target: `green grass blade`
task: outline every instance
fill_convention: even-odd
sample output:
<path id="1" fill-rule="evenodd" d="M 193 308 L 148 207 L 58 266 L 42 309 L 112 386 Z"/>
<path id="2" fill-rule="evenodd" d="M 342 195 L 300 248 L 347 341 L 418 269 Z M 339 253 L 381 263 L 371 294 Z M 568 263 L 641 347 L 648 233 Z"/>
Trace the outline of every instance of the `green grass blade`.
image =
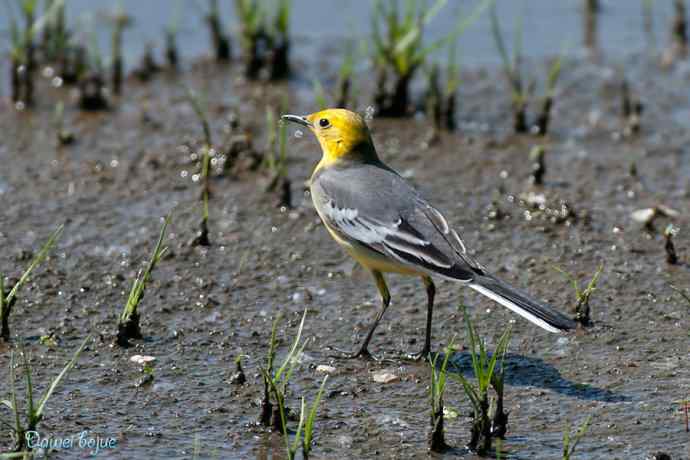
<path id="1" fill-rule="evenodd" d="M 165 218 L 162 226 L 153 252 L 144 272 L 135 279 L 126 304 L 121 317 L 121 321 L 127 321 L 136 310 L 142 298 L 151 274 L 162 257 L 167 251 L 167 247 L 162 247 L 163 242 L 165 237 L 165 233 L 173 215 L 170 212 Z"/>
<path id="2" fill-rule="evenodd" d="M 36 417 L 36 413 L 34 405 L 33 396 L 33 388 L 30 364 L 28 360 L 27 354 L 22 346 L 21 355 L 22 359 L 22 363 L 26 381 L 26 399 L 27 397 L 26 406 L 27 420 L 31 421 Z"/>
<path id="3" fill-rule="evenodd" d="M 482 374 L 482 371 L 479 358 L 477 354 L 477 345 L 478 337 L 477 337 L 470 319 L 465 306 L 462 304 L 464 318 L 468 335 L 470 342 L 470 353 L 472 361 L 472 365 L 474 372 L 475 376 L 478 377 Z"/>
<path id="4" fill-rule="evenodd" d="M 11 400 L 15 421 L 15 432 L 21 432 L 21 425 L 19 413 L 19 409 L 17 404 L 16 389 L 15 382 L 16 378 L 15 369 L 15 356 L 14 351 L 11 351 L 10 358 L 10 362 L 9 383 L 11 395 Z"/>
<path id="5" fill-rule="evenodd" d="M 581 440 L 588 430 L 592 419 L 592 415 L 589 415 L 582 424 L 577 431 L 573 439 L 570 451 L 570 456 L 574 452 L 577 446 Z"/>
<path id="6" fill-rule="evenodd" d="M 454 373 L 450 375 L 463 386 L 463 388 L 466 395 L 470 400 L 470 402 L 475 410 L 476 411 L 480 411 L 480 399 L 478 394 L 476 390 L 468 380 L 460 373 Z"/>
<path id="7" fill-rule="evenodd" d="M 311 445 L 313 438 L 313 431 L 316 417 L 319 405 L 324 392 L 326 383 L 328 379 L 328 375 L 326 375 L 323 380 L 314 402 L 313 402 L 306 421 L 304 432 L 304 438 L 303 449 L 309 453 Z"/>
<path id="8" fill-rule="evenodd" d="M 87 343 L 91 339 L 91 335 L 88 335 L 74 354 L 72 358 L 66 365 L 61 372 L 52 382 L 50 386 L 41 399 L 38 407 L 36 411 L 36 417 L 40 418 L 42 416 L 45 405 L 50 397 L 69 370 L 74 366 Z"/>
<path id="9" fill-rule="evenodd" d="M 495 350 L 488 365 L 488 369 L 487 382 L 491 383 L 495 370 L 497 360 L 500 355 L 502 360 L 505 355 L 509 341 L 511 332 L 511 328 L 510 325 L 502 335 L 498 342 Z"/>
<path id="10" fill-rule="evenodd" d="M 64 225 L 59 225 L 55 231 L 53 231 L 48 239 L 41 248 L 38 253 L 33 259 L 16 284 L 15 284 L 10 292 L 5 299 L 5 303 L 8 304 L 12 302 L 13 298 L 15 298 L 19 290 L 28 280 L 32 272 L 39 264 L 43 262 L 58 240 L 64 229 Z"/>
<path id="11" fill-rule="evenodd" d="M 303 350 L 306 343 L 300 347 L 301 336 L 307 313 L 305 308 L 296 336 L 289 352 L 283 363 L 274 376 L 275 381 L 279 381 L 283 373 L 287 371 L 288 377 L 290 374 L 295 365 L 295 357 Z"/>
<path id="12" fill-rule="evenodd" d="M 306 409 L 306 405 L 304 397 L 302 397 L 301 402 L 300 415 L 297 430 L 296 430 L 292 445 L 290 449 L 290 455 L 293 457 L 302 443 L 302 431 L 305 420 Z"/>
<path id="13" fill-rule="evenodd" d="M 277 328 L 279 323 L 282 318 L 282 314 L 279 313 L 273 322 L 270 341 L 269 345 L 269 349 L 267 359 L 267 371 L 269 374 L 273 372 L 273 363 L 275 358 L 275 354 L 277 342 L 276 340 L 277 332 Z"/>
<path id="14" fill-rule="evenodd" d="M 557 271 L 563 275 L 566 279 L 570 281 L 576 294 L 576 297 L 578 301 L 582 298 L 583 293 L 584 292 L 580 291 L 579 284 L 577 280 L 573 275 L 557 266 L 553 266 L 553 269 Z"/>

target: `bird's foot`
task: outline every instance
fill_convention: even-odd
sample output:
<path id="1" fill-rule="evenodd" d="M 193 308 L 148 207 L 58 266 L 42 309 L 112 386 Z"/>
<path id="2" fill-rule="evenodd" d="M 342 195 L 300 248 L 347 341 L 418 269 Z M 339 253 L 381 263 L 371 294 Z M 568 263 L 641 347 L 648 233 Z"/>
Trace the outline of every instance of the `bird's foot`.
<path id="1" fill-rule="evenodd" d="M 425 348 L 417 353 L 406 353 L 402 354 L 400 358 L 403 360 L 417 362 L 421 360 L 425 360 L 429 358 L 431 354 L 430 349 Z"/>
<path id="2" fill-rule="evenodd" d="M 328 346 L 327 349 L 338 353 L 336 354 L 328 355 L 329 358 L 340 359 L 361 359 L 379 362 L 392 361 L 387 358 L 378 357 L 370 353 L 366 347 L 361 347 L 358 351 L 354 352 L 350 352 L 330 346 Z"/>

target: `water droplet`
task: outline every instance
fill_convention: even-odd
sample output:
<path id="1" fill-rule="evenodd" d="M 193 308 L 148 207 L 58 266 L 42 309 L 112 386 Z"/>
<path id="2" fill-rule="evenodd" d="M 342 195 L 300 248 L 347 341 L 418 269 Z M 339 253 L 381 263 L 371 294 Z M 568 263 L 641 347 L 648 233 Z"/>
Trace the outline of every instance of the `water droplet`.
<path id="1" fill-rule="evenodd" d="M 287 211 L 287 207 L 285 206 L 281 206 L 280 211 L 281 213 L 285 213 Z"/>
<path id="2" fill-rule="evenodd" d="M 17 101 L 15 105 L 16 110 L 21 111 L 23 111 L 25 108 L 25 103 L 21 101 Z"/>
<path id="3" fill-rule="evenodd" d="M 295 137 L 297 138 L 301 138 L 303 136 L 303 132 L 300 130 L 296 130 L 294 134 Z"/>
<path id="4" fill-rule="evenodd" d="M 192 181 L 194 182 L 198 182 L 200 178 L 200 174 L 193 174 L 192 177 Z"/>
<path id="5" fill-rule="evenodd" d="M 63 79 L 60 77 L 56 76 L 51 80 L 51 84 L 54 88 L 58 88 L 62 87 L 63 83 Z"/>
<path id="6" fill-rule="evenodd" d="M 275 233 L 279 230 L 278 229 L 276 226 L 272 226 L 271 228 L 271 232 L 274 233 Z"/>
<path id="7" fill-rule="evenodd" d="M 115 168 L 119 166 L 119 161 L 116 159 L 112 159 L 110 163 L 111 168 Z"/>
<path id="8" fill-rule="evenodd" d="M 182 171 L 181 171 L 180 175 L 182 178 L 186 178 L 188 175 L 188 171 L 184 170 Z"/>
<path id="9" fill-rule="evenodd" d="M 365 111 L 365 120 L 367 121 L 371 121 L 373 118 L 375 114 L 375 108 L 372 106 L 368 106 Z"/>

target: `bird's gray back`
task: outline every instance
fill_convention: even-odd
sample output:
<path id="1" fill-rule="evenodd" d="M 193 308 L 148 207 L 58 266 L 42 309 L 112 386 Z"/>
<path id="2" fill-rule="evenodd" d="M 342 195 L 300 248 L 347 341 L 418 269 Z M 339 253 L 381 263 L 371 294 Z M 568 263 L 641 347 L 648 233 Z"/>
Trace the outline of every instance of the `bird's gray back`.
<path id="1" fill-rule="evenodd" d="M 322 169 L 313 176 L 311 189 L 315 205 L 326 222 L 346 239 L 353 239 L 408 265 L 421 266 L 430 272 L 452 278 L 470 281 L 476 272 L 483 272 L 483 268 L 466 253 L 464 244 L 455 231 L 450 228 L 444 216 L 426 200 L 403 178 L 396 172 L 380 162 L 366 163 L 351 163 Z"/>

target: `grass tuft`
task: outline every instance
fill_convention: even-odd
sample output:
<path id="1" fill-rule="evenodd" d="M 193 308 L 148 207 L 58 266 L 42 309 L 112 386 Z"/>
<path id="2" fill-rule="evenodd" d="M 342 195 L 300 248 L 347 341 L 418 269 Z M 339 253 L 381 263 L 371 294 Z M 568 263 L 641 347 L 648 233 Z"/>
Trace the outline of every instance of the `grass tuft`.
<path id="1" fill-rule="evenodd" d="M 23 273 L 18 281 L 10 288 L 6 290 L 4 284 L 4 277 L 0 273 L 0 320 L 1 324 L 0 337 L 5 341 L 9 341 L 10 337 L 9 318 L 12 308 L 16 301 L 19 291 L 28 281 L 32 272 L 45 260 L 52 249 L 63 232 L 64 226 L 60 225 L 49 237 L 39 251 L 34 257 L 27 268 Z"/>
<path id="2" fill-rule="evenodd" d="M 492 438 L 505 435 L 508 415 L 503 412 L 503 393 L 504 371 L 503 364 L 510 338 L 511 328 L 507 329 L 498 340 L 495 351 L 490 356 L 487 351 L 485 341 L 479 337 L 467 313 L 466 308 L 462 306 L 468 338 L 470 343 L 469 352 L 471 356 L 474 375 L 477 382 L 476 385 L 472 384 L 460 373 L 451 375 L 460 382 L 474 410 L 470 441 L 467 447 L 481 455 L 487 455 L 491 450 Z M 493 386 L 497 394 L 495 401 L 494 426 L 493 430 L 490 411 L 489 392 L 489 386 Z M 496 367 L 500 356 L 500 366 Z"/>
<path id="3" fill-rule="evenodd" d="M 123 68 L 122 43 L 124 30 L 132 24 L 133 20 L 125 11 L 121 3 L 118 3 L 114 11 L 109 16 L 109 21 L 112 25 L 111 46 L 112 59 L 111 76 L 111 82 L 113 93 L 117 95 L 121 94 L 123 78 Z"/>
<path id="4" fill-rule="evenodd" d="M 29 358 L 23 348 L 20 354 L 25 377 L 26 393 L 24 423 L 21 419 L 20 409 L 17 399 L 17 395 L 15 383 L 16 378 L 15 371 L 15 354 L 12 350 L 10 357 L 10 365 L 8 386 L 10 390 L 10 399 L 0 401 L 0 405 L 7 407 L 13 413 L 13 426 L 8 424 L 11 428 L 15 443 L 15 452 L 20 453 L 28 448 L 26 437 L 26 433 L 36 430 L 44 415 L 47 402 L 67 373 L 72 369 L 86 345 L 91 338 L 91 334 L 84 340 L 71 359 L 54 379 L 39 401 L 34 401 L 34 389 L 32 381 L 32 372 Z"/>
<path id="5" fill-rule="evenodd" d="M 289 20 L 292 8 L 292 0 L 278 0 L 274 5 L 275 14 L 271 16 L 269 8 L 264 0 L 235 0 L 236 15 L 240 23 L 241 37 L 245 67 L 245 76 L 251 80 L 259 79 L 264 69 L 272 81 L 286 78 L 290 75 L 289 60 L 289 50 L 290 46 L 289 31 Z"/>
<path id="6" fill-rule="evenodd" d="M 291 182 L 288 176 L 287 155 L 287 126 L 282 120 L 278 120 L 275 112 L 273 108 L 268 108 L 266 114 L 266 119 L 268 138 L 267 148 L 262 163 L 262 167 L 268 174 L 270 178 L 266 188 L 266 192 L 278 192 L 278 198 L 275 205 L 280 208 L 290 208 L 292 205 L 291 186 Z M 287 109 L 288 103 L 287 98 L 283 98 L 279 113 L 285 113 Z"/>
<path id="7" fill-rule="evenodd" d="M 593 416 L 589 415 L 575 432 L 576 433 L 571 434 L 571 428 L 569 424 L 567 425 L 563 434 L 563 460 L 571 460 L 578 445 L 588 430 Z"/>
<path id="8" fill-rule="evenodd" d="M 201 149 L 201 179 L 202 191 L 201 195 L 202 211 L 202 216 L 199 229 L 196 236 L 191 242 L 192 246 L 210 246 L 209 233 L 209 199 L 211 194 L 210 179 L 210 167 L 211 157 L 214 153 L 211 131 L 207 113 L 203 108 L 206 104 L 205 99 L 190 89 L 187 89 L 187 98 L 195 113 L 203 130 L 204 136 L 203 145 Z"/>
<path id="9" fill-rule="evenodd" d="M 531 132 L 532 127 L 528 121 L 527 110 L 531 98 L 534 92 L 535 82 L 526 75 L 522 63 L 522 49 L 523 15 L 518 16 L 515 28 L 512 55 L 510 55 L 502 32 L 495 5 L 492 5 L 490 17 L 492 34 L 502 62 L 503 72 L 511 91 L 511 97 L 513 116 L 513 131 L 519 134 Z M 553 105 L 555 101 L 556 86 L 561 74 L 563 57 L 565 56 L 565 46 L 560 54 L 549 67 L 547 74 L 545 86 L 545 93 L 542 100 L 541 110 L 536 119 L 533 129 L 536 134 L 547 135 Z"/>
<path id="10" fill-rule="evenodd" d="M 328 377 L 324 377 L 318 392 L 313 402 L 309 408 L 304 397 L 301 398 L 299 422 L 291 444 L 287 427 L 288 415 L 286 403 L 289 382 L 308 340 L 301 343 L 302 333 L 307 313 L 305 309 L 297 333 L 288 353 L 280 367 L 274 371 L 274 364 L 277 340 L 277 327 L 281 320 L 281 314 L 273 322 L 269 345 L 266 368 L 260 368 L 264 383 L 264 399 L 262 403 L 261 423 L 265 426 L 271 426 L 273 430 L 282 433 L 284 438 L 286 453 L 289 460 L 294 459 L 301 446 L 303 458 L 308 460 L 313 442 L 315 422 L 319 404 L 323 394 Z M 272 395 L 275 402 L 275 407 L 270 400 Z"/>
<path id="11" fill-rule="evenodd" d="M 405 6 L 401 8 L 398 1 L 385 2 L 377 0 L 372 15 L 372 41 L 374 49 L 373 60 L 379 76 L 375 100 L 377 104 L 377 113 L 384 116 L 404 116 L 408 114 L 410 102 L 409 88 L 415 74 L 418 69 L 423 67 L 428 56 L 457 38 L 463 31 L 477 19 L 483 10 L 491 4 L 494 0 L 484 0 L 478 3 L 472 12 L 466 16 L 460 15 L 456 27 L 445 36 L 429 44 L 425 44 L 423 38 L 424 30 L 445 5 L 448 0 L 438 0 L 428 8 L 421 2 L 413 0 L 405 2 Z M 386 80 L 390 74 L 395 80 L 392 92 L 387 89 Z"/>
<path id="12" fill-rule="evenodd" d="M 117 344 L 123 347 L 129 346 L 129 339 L 142 339 L 142 336 L 139 323 L 140 317 L 138 311 L 138 307 L 144 296 L 147 285 L 150 279 L 151 274 L 160 260 L 167 251 L 167 247 L 163 247 L 163 243 L 166 231 L 171 219 L 171 214 L 168 214 L 165 219 L 152 255 L 145 269 L 139 272 L 132 285 L 127 301 L 119 318 L 117 336 Z"/>
<path id="13" fill-rule="evenodd" d="M 575 316 L 574 320 L 585 327 L 592 325 L 591 316 L 591 311 L 589 303 L 592 294 L 596 291 L 598 282 L 604 266 L 601 264 L 584 289 L 581 289 L 579 281 L 572 275 L 559 267 L 554 267 L 554 269 L 566 277 L 571 283 L 575 292 L 576 300 L 576 305 L 574 309 Z"/>
<path id="14" fill-rule="evenodd" d="M 307 341 L 300 345 L 302 332 L 307 311 L 305 310 L 296 335 L 289 352 L 282 364 L 276 371 L 273 370 L 276 351 L 277 340 L 276 335 L 277 331 L 277 327 L 283 317 L 279 314 L 276 318 L 273 323 L 267 359 L 267 367 L 260 369 L 264 380 L 264 404 L 262 404 L 262 414 L 261 421 L 266 426 L 272 426 L 275 431 L 282 432 L 284 431 L 286 417 L 285 413 L 285 398 L 290 378 L 296 366 L 299 357 L 303 351 Z M 268 419 L 263 411 L 267 408 L 273 408 Z M 270 399 L 271 393 L 275 397 L 276 403 L 275 407 L 271 404 Z"/>
<path id="15" fill-rule="evenodd" d="M 439 370 L 438 365 L 439 354 L 429 359 L 431 374 L 431 384 L 429 388 L 429 397 L 431 408 L 431 430 L 429 438 L 429 449 L 434 452 L 444 452 L 448 447 L 445 441 L 444 422 L 444 394 L 447 381 L 447 367 L 449 360 L 454 353 L 454 344 L 455 336 L 447 346 L 444 351 L 444 357 Z"/>
<path id="16" fill-rule="evenodd" d="M 230 38 L 223 30 L 223 26 L 220 17 L 220 12 L 218 4 L 218 0 L 209 0 L 209 10 L 205 19 L 208 24 L 214 53 L 216 61 L 221 62 L 225 62 L 229 60 L 231 55 L 231 49 Z"/>

